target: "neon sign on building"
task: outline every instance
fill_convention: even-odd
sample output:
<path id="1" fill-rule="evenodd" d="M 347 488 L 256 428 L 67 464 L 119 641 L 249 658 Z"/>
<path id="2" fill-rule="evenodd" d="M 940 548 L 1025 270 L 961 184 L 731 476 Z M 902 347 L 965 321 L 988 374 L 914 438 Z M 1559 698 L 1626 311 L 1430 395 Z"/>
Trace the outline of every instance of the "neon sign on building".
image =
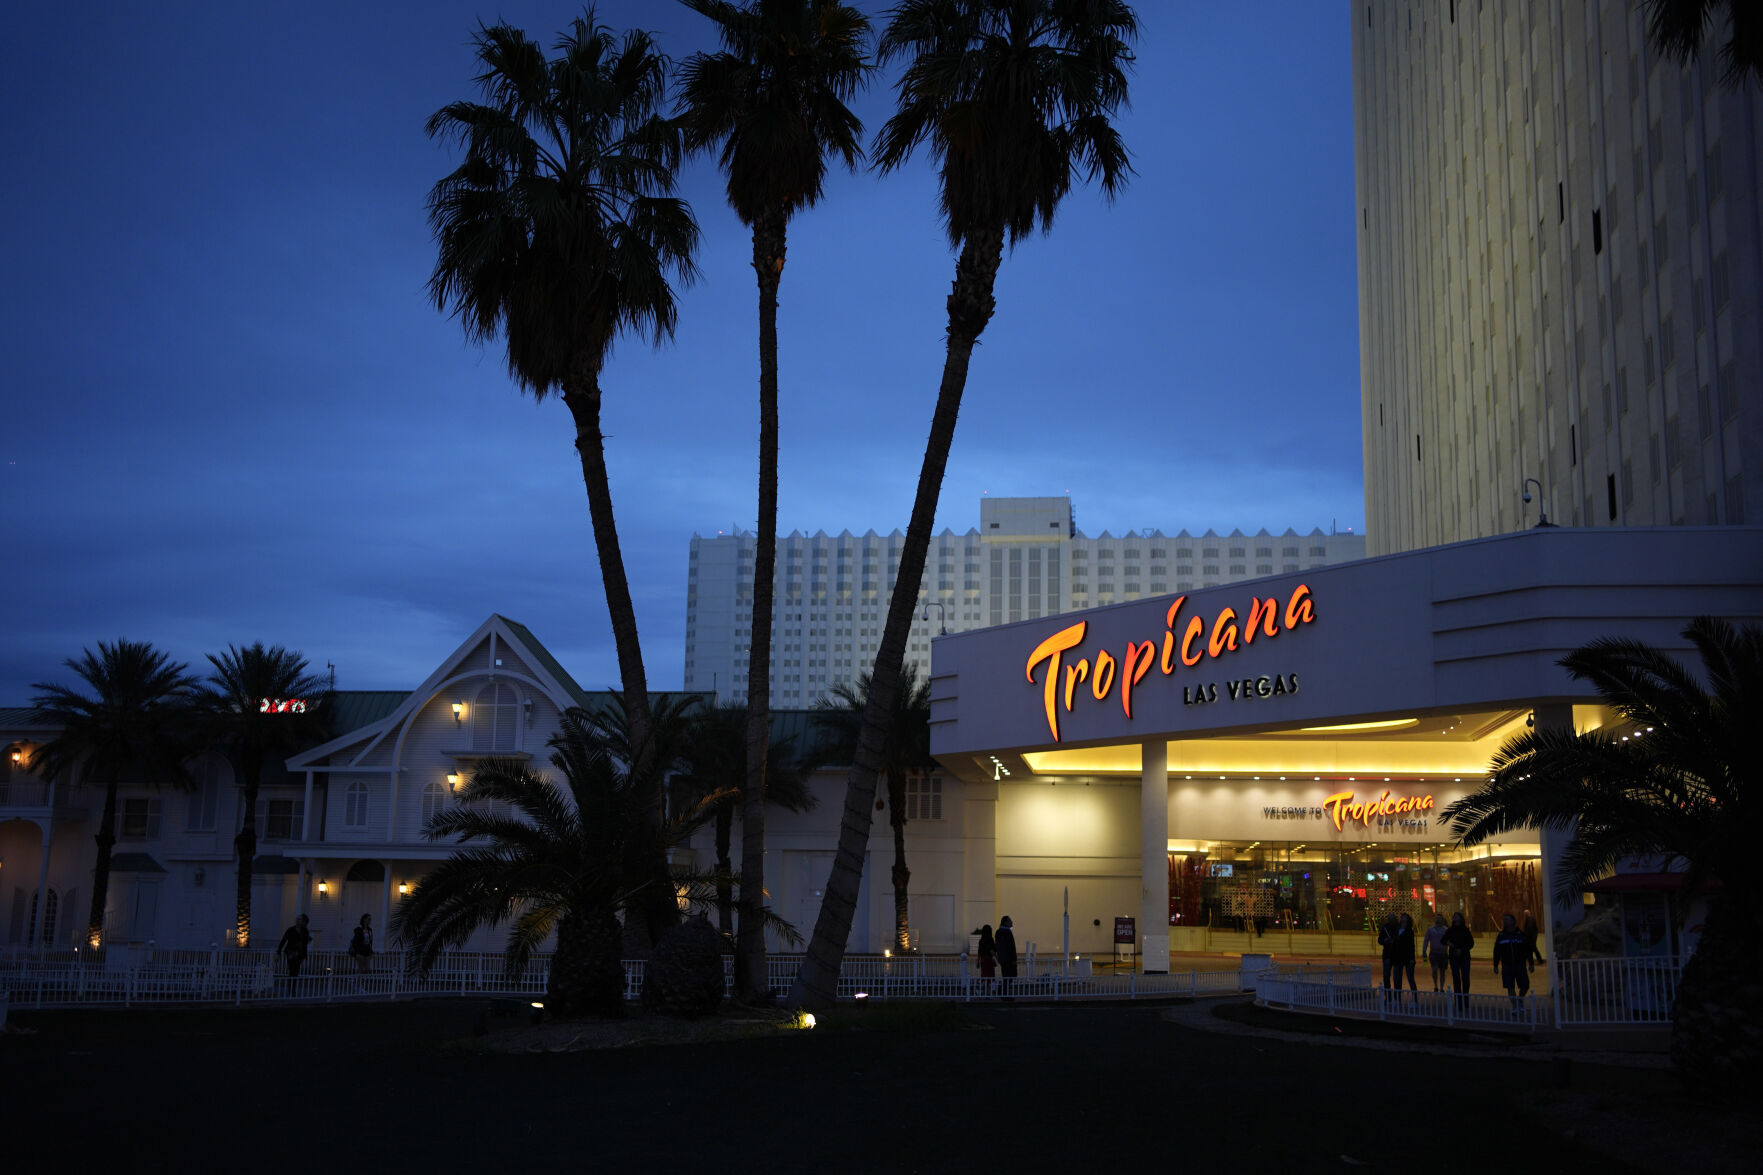
<path id="1" fill-rule="evenodd" d="M 307 702 L 303 699 L 281 699 L 261 698 L 259 713 L 290 714 L 303 714 L 307 712 Z"/>
<path id="2" fill-rule="evenodd" d="M 1299 583 L 1282 606 L 1277 597 L 1251 597 L 1246 618 L 1230 607 L 1222 608 L 1210 623 L 1199 613 L 1177 622 L 1187 595 L 1178 596 L 1168 608 L 1160 650 L 1158 638 L 1128 642 L 1119 660 L 1105 648 L 1068 663 L 1065 656 L 1083 642 L 1089 622 L 1080 620 L 1042 641 L 1030 654 L 1024 671 L 1028 682 L 1035 683 L 1037 667 L 1046 664 L 1043 689 L 1046 718 L 1054 741 L 1060 741 L 1058 711 L 1071 712 L 1080 695 L 1078 687 L 1087 683 L 1090 698 L 1102 702 L 1117 693 L 1126 718 L 1132 719 L 1133 691 L 1155 666 L 1163 677 L 1173 676 L 1180 667 L 1193 668 L 1206 659 L 1219 659 L 1250 645 L 1259 637 L 1268 639 L 1315 621 L 1311 588 Z M 1230 697 L 1269 696 L 1297 690 L 1296 674 L 1231 683 Z M 1200 701 L 1216 700 L 1216 684 L 1197 686 Z M 1188 694 L 1184 700 L 1195 701 L 1195 695 Z"/>

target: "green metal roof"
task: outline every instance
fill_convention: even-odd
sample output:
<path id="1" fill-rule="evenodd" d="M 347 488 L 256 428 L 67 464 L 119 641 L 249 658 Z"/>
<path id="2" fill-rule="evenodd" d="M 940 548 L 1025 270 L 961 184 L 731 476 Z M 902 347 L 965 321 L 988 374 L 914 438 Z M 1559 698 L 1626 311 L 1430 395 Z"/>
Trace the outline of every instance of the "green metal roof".
<path id="1" fill-rule="evenodd" d="M 111 858 L 110 867 L 111 873 L 139 873 L 162 874 L 167 872 L 165 868 L 147 852 L 115 852 Z"/>
<path id="2" fill-rule="evenodd" d="M 390 715 L 408 696 L 408 691 L 337 691 L 332 695 L 331 712 L 333 737 L 361 729 Z"/>
<path id="3" fill-rule="evenodd" d="M 280 855 L 253 856 L 252 871 L 255 874 L 293 874 L 298 872 L 298 862 L 292 858 Z"/>

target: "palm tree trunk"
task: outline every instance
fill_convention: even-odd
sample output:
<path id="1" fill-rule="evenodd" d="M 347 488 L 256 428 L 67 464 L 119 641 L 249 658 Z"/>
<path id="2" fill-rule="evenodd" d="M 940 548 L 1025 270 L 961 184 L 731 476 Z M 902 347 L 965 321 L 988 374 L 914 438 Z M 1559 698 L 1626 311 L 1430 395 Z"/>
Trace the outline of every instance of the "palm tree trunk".
<path id="1" fill-rule="evenodd" d="M 547 1010 L 560 1017 L 595 1015 L 615 1017 L 624 1015 L 624 969 L 621 957 L 622 934 L 617 918 L 610 910 L 593 910 L 566 915 L 558 924 L 557 939 L 547 983 Z"/>
<path id="2" fill-rule="evenodd" d="M 614 516 L 600 420 L 601 396 L 597 370 L 585 364 L 564 385 L 563 398 L 576 426 L 575 444 L 580 458 L 610 621 L 612 626 L 631 743 L 641 760 L 654 751 L 651 738 L 653 726 L 635 611 L 625 571 Z M 632 913 L 640 942 L 650 947 L 680 918 L 660 833 L 663 822 L 662 772 L 648 772 L 652 779 L 641 835 L 637 841 L 648 858 L 642 865 L 650 880 Z M 642 770 L 647 764 L 639 761 L 632 770 Z"/>
<path id="3" fill-rule="evenodd" d="M 103 945 L 104 937 L 103 919 L 106 907 L 112 852 L 115 841 L 115 829 L 118 777 L 113 773 L 106 785 L 105 800 L 95 841 L 97 849 L 92 898 L 89 915 L 86 941 L 89 948 L 96 949 Z"/>
<path id="4" fill-rule="evenodd" d="M 948 303 L 949 327 L 945 365 L 901 560 L 874 668 L 846 796 L 838 846 L 816 925 L 790 997 L 793 1005 L 817 1010 L 832 1005 L 853 917 L 870 830 L 882 748 L 927 555 L 940 488 L 952 442 L 973 348 L 994 310 L 993 287 L 1002 256 L 1003 230 L 972 234 L 964 243 Z"/>
<path id="5" fill-rule="evenodd" d="M 786 229 L 782 215 L 758 218 L 753 229 L 753 262 L 759 289 L 760 426 L 757 542 L 747 681 L 746 779 L 742 794 L 742 853 L 740 893 L 742 911 L 736 945 L 735 999 L 748 1003 L 767 992 L 764 923 L 760 916 L 764 903 L 765 787 L 769 747 L 770 661 L 775 575 L 778 479 L 777 471 L 779 421 L 778 400 L 777 329 L 778 290 L 785 261 Z"/>
<path id="6" fill-rule="evenodd" d="M 1670 1056 L 1678 1075 L 1692 1095 L 1720 1104 L 1732 1104 L 1744 1099 L 1743 1092 L 1763 1057 L 1763 949 L 1759 949 L 1763 918 L 1725 894 L 1711 897 L 1696 953 L 1685 962 L 1673 1006 Z"/>
<path id="7" fill-rule="evenodd" d="M 904 802 L 904 787 L 898 771 L 888 770 L 887 777 L 890 815 L 894 844 L 894 859 L 891 878 L 894 890 L 895 921 L 894 934 L 896 952 L 905 952 L 911 949 L 909 918 L 909 890 L 910 872 L 906 864 L 905 837 L 906 820 Z"/>
<path id="8" fill-rule="evenodd" d="M 256 844 L 255 811 L 259 787 L 259 771 L 247 766 L 242 770 L 241 827 L 235 838 L 237 861 L 236 894 L 236 945 L 241 949 L 250 947 L 251 925 L 252 874 Z"/>

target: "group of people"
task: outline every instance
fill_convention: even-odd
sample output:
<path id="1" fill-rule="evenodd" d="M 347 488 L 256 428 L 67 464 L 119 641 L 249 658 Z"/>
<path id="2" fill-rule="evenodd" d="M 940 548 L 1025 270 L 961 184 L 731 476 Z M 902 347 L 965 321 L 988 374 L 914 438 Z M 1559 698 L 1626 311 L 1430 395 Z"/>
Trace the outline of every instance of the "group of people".
<path id="1" fill-rule="evenodd" d="M 1475 940 L 1461 912 L 1455 912 L 1448 923 L 1443 914 L 1436 914 L 1419 947 L 1431 967 L 1434 992 L 1444 992 L 1447 970 L 1450 977 L 1451 991 L 1460 995 L 1470 992 L 1470 958 Z M 1492 964 L 1516 1011 L 1530 988 L 1530 975 L 1536 963 L 1544 961 L 1537 946 L 1539 931 L 1534 916 L 1526 909 L 1522 925 L 1512 913 L 1504 915 L 1504 925 L 1494 943 Z M 1378 942 L 1382 949 L 1383 988 L 1399 992 L 1405 975 L 1410 991 L 1417 993 L 1415 925 L 1411 914 L 1391 912 L 1379 929 Z"/>
<path id="2" fill-rule="evenodd" d="M 986 987 L 995 976 L 1002 976 L 1000 991 L 1008 999 L 1009 981 L 1017 975 L 1017 951 L 1010 916 L 1003 916 L 995 933 L 990 924 L 985 924 L 978 930 L 979 939 L 976 947 L 980 976 Z"/>
<path id="3" fill-rule="evenodd" d="M 310 950 L 313 935 L 309 928 L 309 917 L 301 913 L 279 941 L 276 952 L 284 964 L 287 976 L 291 980 L 297 979 Z M 364 973 L 370 971 L 374 940 L 370 914 L 363 914 L 353 933 L 347 955 L 355 962 L 357 972 Z"/>

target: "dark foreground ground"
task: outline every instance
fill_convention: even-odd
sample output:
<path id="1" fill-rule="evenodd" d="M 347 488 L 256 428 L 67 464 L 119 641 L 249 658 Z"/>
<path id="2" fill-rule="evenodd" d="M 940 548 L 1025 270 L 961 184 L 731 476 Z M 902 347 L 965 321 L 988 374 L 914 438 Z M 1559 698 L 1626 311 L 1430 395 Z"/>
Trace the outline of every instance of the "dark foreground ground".
<path id="1" fill-rule="evenodd" d="M 1539 1120 L 1539 1105 L 1570 1113 L 1678 1099 L 1669 1072 L 1575 1063 L 1571 1101 L 1562 1101 L 1559 1066 L 1502 1056 L 1470 1057 L 1214 1032 L 1172 1022 L 1158 1006 L 980 1008 L 914 1018 L 903 1028 L 873 1020 L 732 1040 L 549 1053 L 488 1053 L 471 1046 L 476 1033 L 519 1025 L 508 1007 L 464 1000 L 264 1010 L 13 1013 L 14 1033 L 0 1037 L 0 1170 L 21 1173 L 76 1170 L 235 1172 L 578 1171 L 1030 1172 L 1052 1170 L 1456 1171 L 1633 1171 Z M 1647 1125 L 1615 1115 L 1631 1134 Z"/>

